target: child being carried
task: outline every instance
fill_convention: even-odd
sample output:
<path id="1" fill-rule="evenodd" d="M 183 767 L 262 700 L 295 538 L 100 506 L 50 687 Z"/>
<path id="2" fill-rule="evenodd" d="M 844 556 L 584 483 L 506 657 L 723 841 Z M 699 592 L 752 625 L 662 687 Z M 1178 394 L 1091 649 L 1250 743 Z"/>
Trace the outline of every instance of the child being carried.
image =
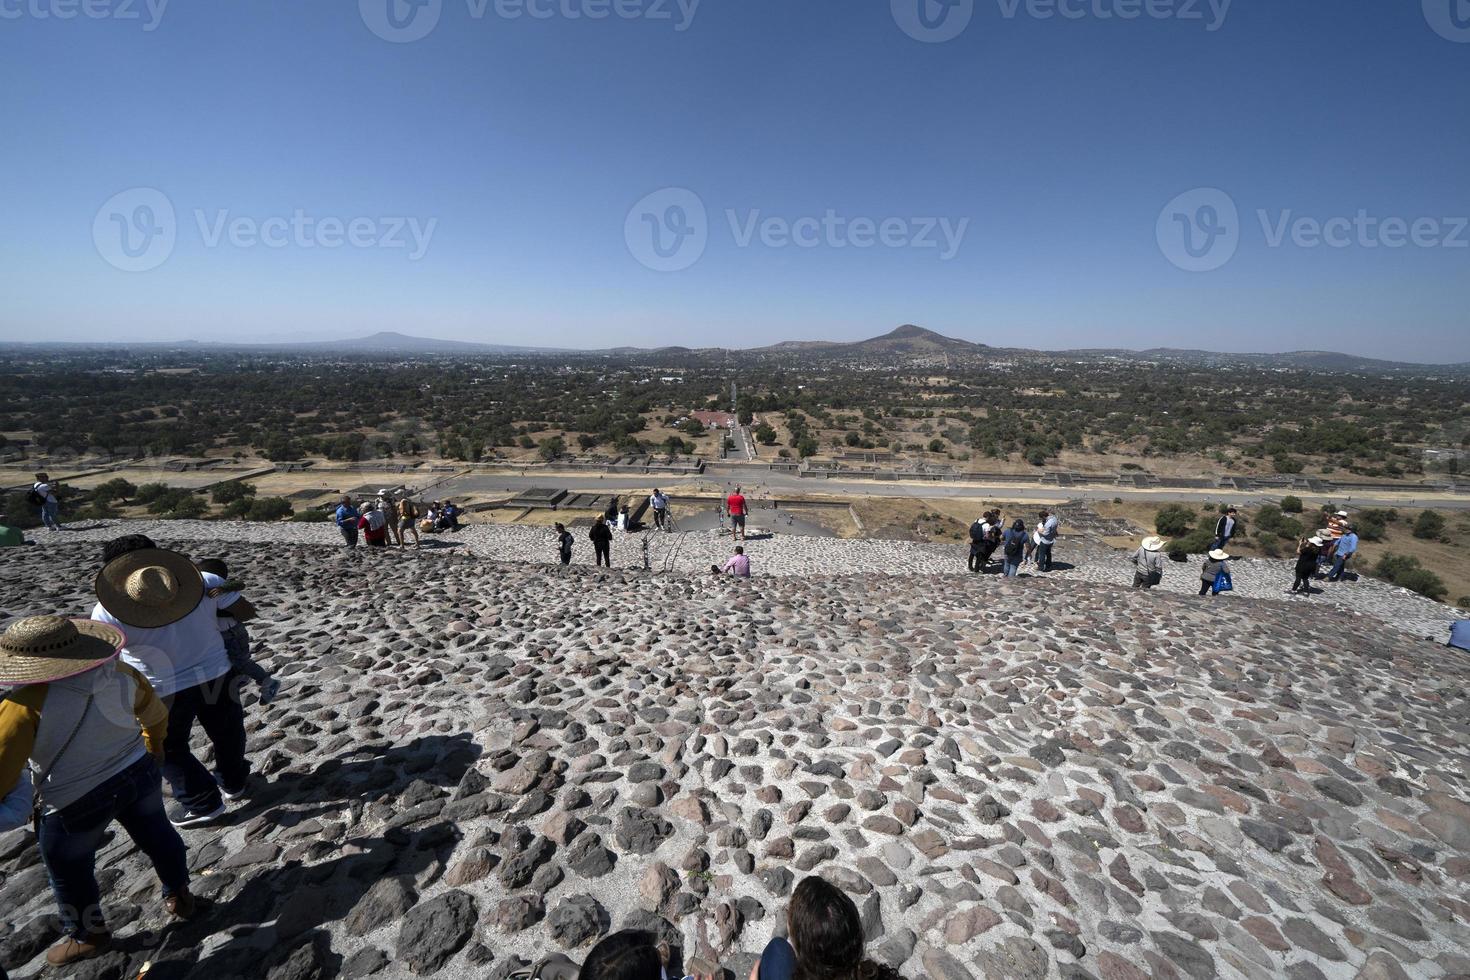
<path id="1" fill-rule="evenodd" d="M 251 657 L 249 634 L 244 624 L 222 614 L 217 620 L 223 637 L 227 655 L 234 671 L 256 682 L 259 687 L 259 700 L 262 705 L 268 705 L 274 700 L 281 683 Z M 227 564 L 221 558 L 196 559 L 194 563 L 200 570 L 225 580 L 222 585 L 208 589 L 208 593 L 212 599 L 226 593 L 243 591 L 243 585 L 239 582 L 229 580 Z"/>

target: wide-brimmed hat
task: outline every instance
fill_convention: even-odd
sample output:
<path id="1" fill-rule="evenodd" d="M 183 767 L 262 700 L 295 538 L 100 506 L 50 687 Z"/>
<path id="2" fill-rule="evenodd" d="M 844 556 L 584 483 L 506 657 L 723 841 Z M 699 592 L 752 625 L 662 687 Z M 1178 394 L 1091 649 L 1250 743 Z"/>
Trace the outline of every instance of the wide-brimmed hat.
<path id="1" fill-rule="evenodd" d="M 1336 511 L 1335 516 L 1344 518 L 1349 516 L 1348 511 Z"/>
<path id="2" fill-rule="evenodd" d="M 1222 549 L 1213 549 L 1208 554 L 1209 558 L 1218 561 L 1228 560 L 1230 556 L 1227 552 Z"/>
<path id="3" fill-rule="evenodd" d="M 90 620 L 73 620 L 57 616 L 35 616 L 14 621 L 0 638 L 0 685 L 24 685 L 54 681 L 80 674 L 115 658 L 123 647 L 125 639 L 123 632 L 112 625 Z"/>
<path id="4" fill-rule="evenodd" d="M 1148 536 L 1143 539 L 1142 548 L 1147 551 L 1154 552 L 1162 551 L 1166 546 L 1167 542 L 1162 536 Z"/>
<path id="5" fill-rule="evenodd" d="M 142 628 L 159 628 L 179 621 L 195 609 L 203 598 L 205 587 L 200 573 L 187 556 L 170 550 L 153 548 L 129 552 L 111 561 L 98 573 L 94 582 L 95 591 L 103 608 L 124 625 Z"/>
<path id="6" fill-rule="evenodd" d="M 1309 543 L 1319 547 L 1323 546 L 1326 542 L 1319 536 L 1314 536 L 1309 539 Z"/>

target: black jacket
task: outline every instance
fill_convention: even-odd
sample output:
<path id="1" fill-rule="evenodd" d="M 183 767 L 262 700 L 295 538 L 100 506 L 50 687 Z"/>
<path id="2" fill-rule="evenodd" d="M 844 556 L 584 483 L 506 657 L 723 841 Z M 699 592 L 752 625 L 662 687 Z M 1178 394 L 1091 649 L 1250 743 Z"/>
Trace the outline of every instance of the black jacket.
<path id="1" fill-rule="evenodd" d="M 604 524 L 595 524 L 589 531 L 589 539 L 596 543 L 610 543 L 612 539 L 612 532 L 608 525 Z"/>

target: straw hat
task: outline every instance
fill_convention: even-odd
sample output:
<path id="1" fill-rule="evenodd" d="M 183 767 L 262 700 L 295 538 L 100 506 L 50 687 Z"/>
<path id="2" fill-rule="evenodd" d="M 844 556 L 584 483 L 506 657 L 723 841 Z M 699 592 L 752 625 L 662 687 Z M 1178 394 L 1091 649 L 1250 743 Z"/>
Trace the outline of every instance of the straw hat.
<path id="1" fill-rule="evenodd" d="M 1162 536 L 1150 536 L 1144 538 L 1142 544 L 1143 549 L 1150 552 L 1155 552 L 1162 551 L 1166 546 L 1167 542 Z"/>
<path id="2" fill-rule="evenodd" d="M 54 681 L 80 674 L 115 658 L 126 641 L 122 631 L 108 624 L 90 620 L 68 619 L 57 616 L 37 616 L 16 620 L 0 637 L 0 685 L 24 685 Z"/>
<path id="3" fill-rule="evenodd" d="M 1314 536 L 1309 539 L 1309 543 L 1313 544 L 1314 546 L 1321 547 L 1326 543 L 1320 536 Z"/>
<path id="4" fill-rule="evenodd" d="M 126 625 L 141 628 L 159 628 L 182 620 L 198 606 L 204 595 L 204 583 L 199 571 L 187 556 L 177 552 L 155 548 L 129 552 L 108 563 L 96 576 L 94 587 L 101 605 L 116 619 Z"/>
<path id="5" fill-rule="evenodd" d="M 1230 556 L 1227 552 L 1222 549 L 1213 549 L 1208 554 L 1209 558 L 1218 561 L 1228 560 Z"/>

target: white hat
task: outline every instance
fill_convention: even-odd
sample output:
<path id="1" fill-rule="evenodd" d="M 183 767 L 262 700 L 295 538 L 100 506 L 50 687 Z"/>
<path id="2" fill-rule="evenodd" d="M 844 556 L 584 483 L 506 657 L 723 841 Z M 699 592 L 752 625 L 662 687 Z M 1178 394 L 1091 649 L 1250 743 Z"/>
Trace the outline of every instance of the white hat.
<path id="1" fill-rule="evenodd" d="M 1325 542 L 1320 536 L 1314 536 L 1309 539 L 1309 543 L 1319 547 L 1323 546 Z"/>
<path id="2" fill-rule="evenodd" d="M 1213 549 L 1208 554 L 1209 558 L 1218 561 L 1228 560 L 1230 556 L 1227 552 L 1222 549 Z"/>
<path id="3" fill-rule="evenodd" d="M 1142 548 L 1147 551 L 1152 552 L 1162 551 L 1166 546 L 1167 542 L 1162 536 L 1150 536 L 1144 538 L 1142 544 Z"/>
<path id="4" fill-rule="evenodd" d="M 1335 516 L 1342 517 L 1347 517 L 1349 516 L 1348 512 L 1344 511 L 1337 511 Z"/>

